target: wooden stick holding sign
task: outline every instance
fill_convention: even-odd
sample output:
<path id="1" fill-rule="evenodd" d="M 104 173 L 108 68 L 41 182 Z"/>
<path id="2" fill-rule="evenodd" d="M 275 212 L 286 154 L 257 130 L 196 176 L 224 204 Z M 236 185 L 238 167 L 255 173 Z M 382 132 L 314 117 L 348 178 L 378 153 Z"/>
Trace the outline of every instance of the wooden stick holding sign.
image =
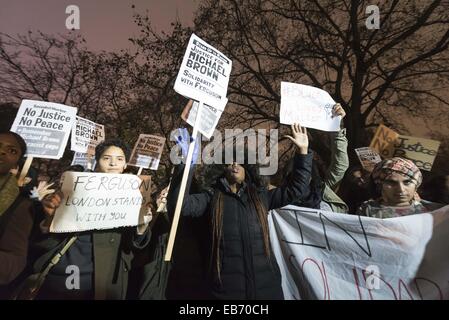
<path id="1" fill-rule="evenodd" d="M 139 169 L 137 173 L 138 176 L 141 175 L 143 168 L 144 167 L 139 167 Z"/>
<path id="2" fill-rule="evenodd" d="M 187 156 L 186 163 L 183 174 L 181 182 L 180 190 L 178 196 L 173 220 L 171 228 L 166 252 L 164 260 L 167 261 L 171 261 L 171 258 L 175 239 L 178 225 L 183 202 L 187 183 L 194 151 L 195 144 L 198 134 L 198 129 L 202 110 L 203 106 L 203 102 L 200 101 L 198 112 L 196 116 L 195 123 L 192 134 Z"/>
<path id="3" fill-rule="evenodd" d="M 25 162 L 19 177 L 18 182 L 18 186 L 21 187 L 24 185 L 25 177 L 26 177 L 30 167 L 33 160 L 33 157 L 27 157 L 26 161 Z"/>
<path id="4" fill-rule="evenodd" d="M 87 156 L 87 160 L 86 169 L 89 171 L 93 170 L 92 169 L 92 157 L 93 157 L 92 155 L 88 153 Z"/>

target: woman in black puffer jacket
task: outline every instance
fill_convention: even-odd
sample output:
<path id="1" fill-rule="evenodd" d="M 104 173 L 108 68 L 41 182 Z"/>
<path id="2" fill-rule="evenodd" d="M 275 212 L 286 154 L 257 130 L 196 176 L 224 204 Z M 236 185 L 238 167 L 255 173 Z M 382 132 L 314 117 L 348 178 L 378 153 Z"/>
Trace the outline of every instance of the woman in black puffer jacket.
<path id="1" fill-rule="evenodd" d="M 282 207 L 297 199 L 305 198 L 308 194 L 312 162 L 312 154 L 308 152 L 308 141 L 306 129 L 296 124 L 292 126 L 292 136 L 288 136 L 297 147 L 295 158 L 293 179 L 283 186 L 269 191 L 260 186 L 256 167 L 245 164 L 239 164 L 235 162 L 226 166 L 223 174 L 209 190 L 201 193 L 188 195 L 187 189 L 182 208 L 182 215 L 187 216 L 198 217 L 208 215 L 210 223 L 210 241 L 208 257 L 210 258 L 208 280 L 211 296 L 217 299 L 266 299 L 270 300 L 283 299 L 280 272 L 270 245 L 267 214 L 269 210 Z M 167 204 L 169 212 L 173 215 L 182 174 L 181 166 L 175 172 Z"/>

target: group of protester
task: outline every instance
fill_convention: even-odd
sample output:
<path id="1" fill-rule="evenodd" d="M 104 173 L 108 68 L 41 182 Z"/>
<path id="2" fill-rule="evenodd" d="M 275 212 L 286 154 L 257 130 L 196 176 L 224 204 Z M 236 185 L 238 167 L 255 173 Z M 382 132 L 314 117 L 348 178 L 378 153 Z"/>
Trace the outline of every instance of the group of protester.
<path id="1" fill-rule="evenodd" d="M 163 261 L 168 235 L 176 204 L 184 165 L 176 166 L 168 192 L 164 188 L 153 208 L 149 207 L 145 222 L 139 226 L 71 233 L 49 233 L 49 227 L 56 211 L 64 196 L 59 189 L 41 199 L 30 199 L 29 190 L 19 186 L 16 176 L 12 173 L 26 152 L 26 144 L 18 134 L 8 131 L 0 133 L 0 296 L 4 299 L 162 299 L 167 298 L 256 299 L 283 299 L 281 276 L 270 242 L 268 219 L 269 211 L 291 204 L 345 214 L 354 214 L 378 218 L 388 218 L 429 212 L 449 203 L 449 175 L 429 180 L 420 190 L 423 177 L 421 172 L 411 160 L 399 158 L 386 159 L 379 162 L 370 173 L 360 167 L 349 168 L 345 128 L 331 135 L 331 160 L 329 166 L 325 166 L 311 149 L 306 128 L 294 123 L 288 136 L 295 148 L 295 153 L 288 164 L 277 173 L 268 183 L 260 177 L 257 165 L 234 162 L 223 166 L 222 172 L 213 184 L 202 190 L 192 185 L 194 169 L 191 171 L 182 207 L 181 232 L 188 227 L 196 228 L 189 236 L 200 236 L 195 248 L 195 263 L 178 264 L 176 254 L 172 264 Z M 96 172 L 122 174 L 130 155 L 128 146 L 119 139 L 102 141 L 95 149 Z M 179 270 L 189 268 L 198 275 L 198 284 L 191 286 L 191 292 L 203 290 L 204 295 L 190 295 L 182 289 L 181 277 L 175 275 Z M 80 286 L 74 290 L 67 286 L 67 268 L 74 265 L 80 269 Z M 338 104 L 333 108 L 334 116 L 345 116 L 343 108 Z M 155 214 L 155 208 L 166 202 L 166 213 Z M 179 139 L 186 151 L 187 139 Z M 177 241 L 178 247 L 186 246 L 185 242 Z M 200 226 L 193 226 L 195 220 L 202 222 Z M 178 262 L 183 259 L 180 252 Z"/>

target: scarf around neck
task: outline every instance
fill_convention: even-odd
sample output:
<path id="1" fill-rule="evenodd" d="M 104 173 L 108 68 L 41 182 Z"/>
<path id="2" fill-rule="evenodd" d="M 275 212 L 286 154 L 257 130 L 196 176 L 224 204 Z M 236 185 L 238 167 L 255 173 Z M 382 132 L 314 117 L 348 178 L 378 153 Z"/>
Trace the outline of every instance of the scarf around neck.
<path id="1" fill-rule="evenodd" d="M 12 174 L 8 173 L 0 176 L 0 218 L 13 203 L 16 199 L 19 194 L 19 188 L 17 183 L 17 179 Z"/>

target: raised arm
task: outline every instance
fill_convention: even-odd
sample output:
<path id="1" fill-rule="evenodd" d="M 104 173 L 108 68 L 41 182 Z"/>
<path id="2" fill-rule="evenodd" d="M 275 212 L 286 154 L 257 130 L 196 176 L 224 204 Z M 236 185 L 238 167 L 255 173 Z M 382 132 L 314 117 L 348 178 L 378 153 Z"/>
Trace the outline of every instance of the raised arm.
<path id="1" fill-rule="evenodd" d="M 190 171 L 185 193 L 183 204 L 181 211 L 182 215 L 187 216 L 197 217 L 201 216 L 205 213 L 212 198 L 212 195 L 208 192 L 204 192 L 196 194 L 189 194 L 190 187 L 193 174 L 193 166 L 191 171 Z M 183 172 L 185 165 L 179 165 L 175 168 L 172 180 L 171 185 L 167 198 L 167 209 L 171 219 L 173 218 L 174 212 L 175 210 L 181 183 Z"/>
<path id="2" fill-rule="evenodd" d="M 345 173 L 349 166 L 349 160 L 347 152 L 348 142 L 346 136 L 346 129 L 342 129 L 334 134 L 334 132 L 330 133 L 331 137 L 331 162 L 325 177 L 324 182 L 328 187 L 335 191 L 338 185 L 343 178 Z M 343 120 L 346 113 L 340 104 L 335 104 L 333 112 L 335 116 L 341 116 Z"/>
<path id="3" fill-rule="evenodd" d="M 305 198 L 309 193 L 309 186 L 311 178 L 312 159 L 313 159 L 312 153 L 308 149 L 308 137 L 306 128 L 302 128 L 299 124 L 294 124 L 291 126 L 292 136 L 286 136 L 296 145 L 296 152 L 294 162 L 294 166 L 292 178 L 289 182 L 284 184 L 280 187 L 269 191 L 265 191 L 268 201 L 268 210 L 279 208 L 289 204 L 296 200 Z"/>

